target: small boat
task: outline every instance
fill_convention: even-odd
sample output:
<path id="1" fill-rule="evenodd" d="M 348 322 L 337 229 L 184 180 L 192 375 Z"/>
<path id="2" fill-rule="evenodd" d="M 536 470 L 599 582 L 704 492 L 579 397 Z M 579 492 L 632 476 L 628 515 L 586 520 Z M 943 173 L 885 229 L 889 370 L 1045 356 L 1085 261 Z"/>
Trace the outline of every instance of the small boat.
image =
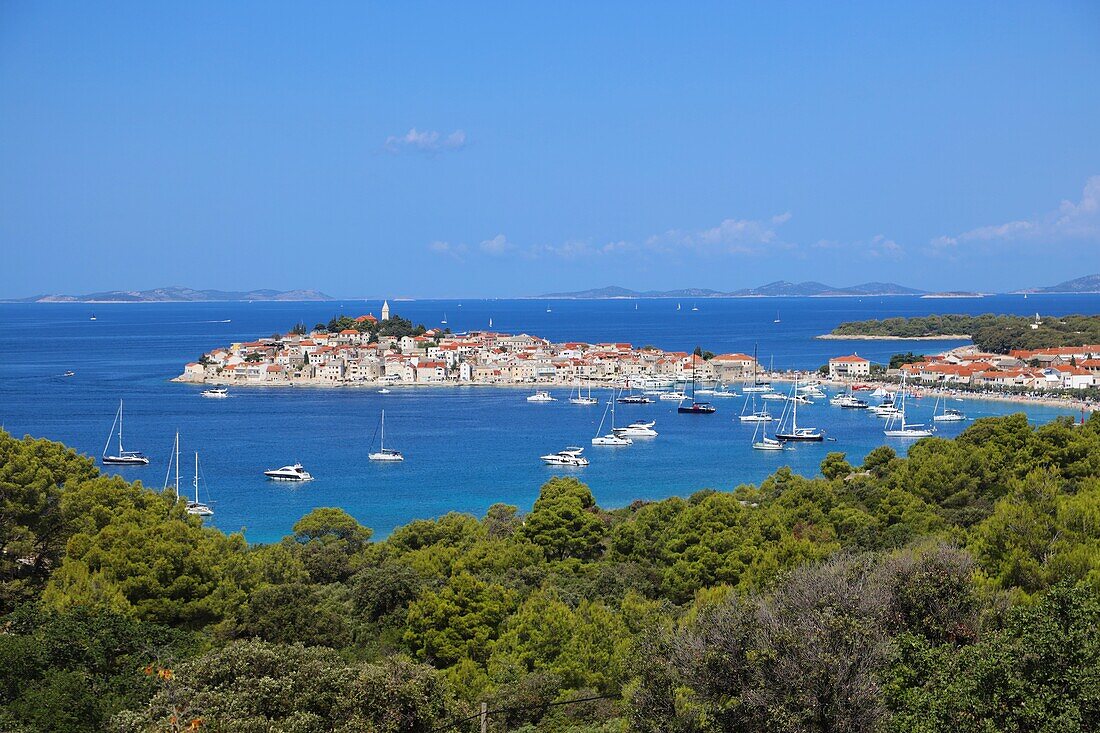
<path id="1" fill-rule="evenodd" d="M 780 318 L 780 314 L 778 310 L 777 309 L 777 314 L 775 319 L 774 319 L 773 323 L 777 324 L 781 322 Z"/>
<path id="2" fill-rule="evenodd" d="M 389 394 L 393 391 L 389 389 L 384 387 L 376 391 L 379 394 Z"/>
<path id="3" fill-rule="evenodd" d="M 548 391 L 540 390 L 531 395 L 525 399 L 529 402 L 534 402 L 543 403 L 555 401 L 557 400 Z"/>
<path id="4" fill-rule="evenodd" d="M 967 418 L 963 412 L 954 408 L 945 408 L 942 413 L 934 415 L 933 420 L 939 422 L 952 422 L 965 421 Z"/>
<path id="5" fill-rule="evenodd" d="M 659 395 L 659 400 L 682 401 L 688 399 L 688 395 L 681 391 L 672 391 L 668 392 L 664 392 Z"/>
<path id="6" fill-rule="evenodd" d="M 580 467 L 589 465 L 589 460 L 581 455 L 583 451 L 583 447 L 570 446 L 556 453 L 541 456 L 541 460 L 545 463 L 550 465 Z"/>
<path id="7" fill-rule="evenodd" d="M 885 437 L 915 439 L 933 436 L 935 427 L 927 428 L 918 423 L 907 423 L 905 409 L 906 398 L 905 379 L 903 374 L 900 395 L 900 406 L 896 408 L 897 414 L 891 416 L 884 430 Z M 900 420 L 900 428 L 890 428 L 895 420 Z"/>
<path id="8" fill-rule="evenodd" d="M 944 408 L 942 412 L 937 411 L 940 400 L 938 397 L 937 402 L 933 409 L 933 422 L 959 422 L 967 419 L 965 414 L 960 410 L 953 408 L 946 407 L 947 400 L 944 396 L 943 401 Z"/>
<path id="9" fill-rule="evenodd" d="M 677 408 L 677 412 L 683 414 L 712 414 L 716 412 L 716 408 L 708 402 L 697 402 L 693 401 L 690 405 L 684 406 L 682 405 Z"/>
<path id="10" fill-rule="evenodd" d="M 447 319 L 446 313 L 444 313 L 441 321 L 441 325 L 447 325 L 448 322 Z"/>
<path id="11" fill-rule="evenodd" d="M 632 394 L 628 394 L 618 398 L 617 401 L 623 404 L 650 404 L 654 402 L 653 399 L 643 394 L 638 395 Z"/>
<path id="12" fill-rule="evenodd" d="M 627 437 L 655 437 L 659 434 L 653 429 L 655 425 L 655 421 L 636 421 L 625 427 L 613 429 L 614 434 Z"/>
<path id="13" fill-rule="evenodd" d="M 698 306 L 693 304 L 691 311 L 697 311 L 700 309 L 697 307 Z"/>
<path id="14" fill-rule="evenodd" d="M 199 495 L 199 454 L 195 452 L 195 470 L 193 484 L 195 492 L 195 500 L 187 502 L 186 510 L 188 514 L 205 517 L 212 516 L 215 512 L 207 505 L 200 502 Z M 179 443 L 180 445 L 178 430 L 175 435 L 173 452 L 166 474 L 163 490 L 167 490 L 169 478 L 172 474 L 173 464 L 175 469 L 174 488 L 175 497 L 178 501 L 180 497 L 179 484 L 180 472 L 179 457 Z"/>
<path id="15" fill-rule="evenodd" d="M 150 462 L 149 458 L 139 451 L 128 451 L 123 448 L 123 401 L 121 401 L 101 457 L 102 463 L 110 465 L 146 465 Z M 118 428 L 118 451 L 113 455 L 107 454 L 114 432 L 115 424 Z"/>
<path id="16" fill-rule="evenodd" d="M 830 404 L 845 409 L 869 409 L 869 403 L 852 395 L 842 393 L 830 399 Z"/>
<path id="17" fill-rule="evenodd" d="M 771 385 L 768 383 L 755 383 L 751 385 L 747 385 L 742 388 L 742 392 L 749 393 L 769 393 L 773 391 Z"/>
<path id="18" fill-rule="evenodd" d="M 550 305 L 548 304 L 546 308 L 546 312 L 548 313 L 552 312 Z"/>
<path id="19" fill-rule="evenodd" d="M 698 415 L 713 414 L 716 412 L 716 408 L 708 402 L 698 402 L 695 398 L 695 376 L 696 372 L 695 367 L 695 355 L 693 352 L 692 359 L 692 389 L 691 404 L 687 405 L 680 404 L 677 408 L 677 412 L 681 414 L 693 414 Z"/>
<path id="20" fill-rule="evenodd" d="M 75 371 L 71 370 L 66 370 L 62 375 L 62 376 L 67 378 L 74 377 L 75 375 Z"/>
<path id="21" fill-rule="evenodd" d="M 799 388 L 798 392 L 809 397 L 820 399 L 823 399 L 827 397 L 826 393 L 816 384 L 808 384 L 810 385 L 805 385 Z"/>
<path id="22" fill-rule="evenodd" d="M 228 389 L 225 387 L 217 387 L 204 390 L 200 393 L 203 398 L 224 398 L 228 397 Z"/>
<path id="23" fill-rule="evenodd" d="M 587 396 L 581 394 L 581 384 L 578 379 L 574 386 L 575 392 L 571 390 L 569 401 L 571 404 L 586 405 L 591 405 L 598 404 L 599 400 L 591 396 L 591 383 L 589 380 Z"/>
<path id="24" fill-rule="evenodd" d="M 793 399 L 797 394 L 798 384 L 796 380 L 793 386 L 789 403 L 791 420 L 788 429 L 781 431 L 778 427 L 774 436 L 776 440 L 794 442 L 822 442 L 825 434 L 817 428 L 809 427 L 799 427 L 797 423 L 797 408 L 800 401 Z M 781 417 L 780 428 L 784 422 Z"/>
<path id="25" fill-rule="evenodd" d="M 403 454 L 396 450 L 384 448 L 384 421 L 385 413 L 382 409 L 380 423 L 380 432 L 379 451 L 367 454 L 370 461 L 391 462 L 400 462 L 404 460 Z"/>
<path id="26" fill-rule="evenodd" d="M 788 397 L 784 394 L 772 391 L 761 393 L 759 393 L 761 400 L 770 401 L 787 401 Z"/>
<path id="27" fill-rule="evenodd" d="M 746 397 L 742 412 L 739 417 L 740 422 L 753 422 L 757 423 L 764 422 L 769 422 L 773 419 L 766 409 L 760 411 L 756 411 L 755 396 L 750 394 Z M 751 400 L 751 411 L 750 408 L 750 398 Z"/>
<path id="28" fill-rule="evenodd" d="M 92 314 L 89 320 L 92 321 L 96 321 L 97 319 L 96 315 L 94 314 Z"/>
<path id="29" fill-rule="evenodd" d="M 312 475 L 306 471 L 300 462 L 295 464 L 264 471 L 264 475 L 270 479 L 278 481 L 288 481 L 301 482 L 313 480 Z"/>
<path id="30" fill-rule="evenodd" d="M 752 448 L 756 450 L 773 451 L 784 450 L 786 447 L 784 442 L 773 438 L 768 437 L 767 432 L 766 424 L 762 423 L 758 423 L 754 432 L 751 444 Z M 761 432 L 761 424 L 765 424 L 760 440 L 757 440 L 757 434 Z"/>
<path id="31" fill-rule="evenodd" d="M 592 439 L 591 444 L 594 446 L 600 446 L 623 447 L 631 445 L 633 441 L 628 437 L 618 434 L 615 428 L 615 401 L 613 397 L 607 401 L 604 414 L 598 427 L 596 436 Z M 603 425 L 610 412 L 611 432 L 601 435 Z"/>

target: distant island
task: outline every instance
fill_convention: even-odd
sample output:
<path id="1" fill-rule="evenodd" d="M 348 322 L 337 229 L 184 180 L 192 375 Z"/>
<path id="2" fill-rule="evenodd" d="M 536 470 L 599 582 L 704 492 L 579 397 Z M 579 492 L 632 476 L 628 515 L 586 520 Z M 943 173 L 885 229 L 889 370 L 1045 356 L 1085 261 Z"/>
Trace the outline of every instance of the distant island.
<path id="1" fill-rule="evenodd" d="M 1079 294 L 1100 293 L 1100 274 L 1092 274 L 1063 282 L 1052 286 L 1013 291 L 1019 294 Z"/>
<path id="2" fill-rule="evenodd" d="M 28 303 L 138 303 L 161 302 L 206 302 L 229 301 L 332 301 L 333 297 L 317 290 L 301 289 L 282 291 L 267 289 L 244 291 L 225 291 L 209 289 L 198 290 L 184 287 L 175 286 L 138 291 L 109 291 L 78 295 L 54 294 L 33 296 L 28 298 L 6 301 Z"/>
<path id="3" fill-rule="evenodd" d="M 921 295 L 924 291 L 892 283 L 872 282 L 846 287 L 837 287 L 814 281 L 796 283 L 780 280 L 753 288 L 747 288 L 731 291 L 724 291 L 702 288 L 692 288 L 662 291 L 638 291 L 616 286 L 569 292 L 548 293 L 537 297 L 544 298 L 569 299 L 663 298 L 756 297 L 844 297 L 898 295 Z"/>
<path id="4" fill-rule="evenodd" d="M 841 323 L 832 332 L 817 338 L 841 339 L 970 339 L 983 351 L 1001 354 L 1007 353 L 1014 349 L 1031 349 L 1080 346 L 1100 343 L 1100 316 L 1078 315 L 1032 317 L 986 314 L 977 316 L 948 314 L 906 318 L 902 317 Z"/>
<path id="5" fill-rule="evenodd" d="M 985 297 L 985 294 L 979 292 L 959 291 L 947 291 L 943 292 L 927 293 L 920 296 L 923 299 L 956 299 L 979 298 Z"/>

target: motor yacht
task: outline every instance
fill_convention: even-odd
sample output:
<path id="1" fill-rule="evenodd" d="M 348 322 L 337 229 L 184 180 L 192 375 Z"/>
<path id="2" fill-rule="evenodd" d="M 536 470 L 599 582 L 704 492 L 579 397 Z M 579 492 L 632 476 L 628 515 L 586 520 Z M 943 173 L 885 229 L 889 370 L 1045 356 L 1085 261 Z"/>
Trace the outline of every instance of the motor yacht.
<path id="1" fill-rule="evenodd" d="M 768 401 L 785 401 L 789 398 L 787 396 L 778 392 L 770 391 L 768 392 L 760 393 L 760 399 Z"/>
<path id="2" fill-rule="evenodd" d="M 581 467 L 589 465 L 589 460 L 581 455 L 583 448 L 572 446 L 564 449 L 556 453 L 541 456 L 541 460 L 545 463 L 551 465 Z"/>
<path id="3" fill-rule="evenodd" d="M 688 399 L 688 395 L 681 391 L 672 391 L 668 392 L 664 392 L 659 396 L 659 400 L 682 401 Z"/>
<path id="4" fill-rule="evenodd" d="M 376 391 L 379 394 L 389 394 L 393 391 L 389 389 L 384 387 Z"/>
<path id="5" fill-rule="evenodd" d="M 225 387 L 215 387 L 204 390 L 200 393 L 203 398 L 224 398 L 228 397 L 228 389 Z"/>
<path id="6" fill-rule="evenodd" d="M 659 434 L 653 429 L 656 421 L 636 421 L 625 427 L 619 428 L 614 428 L 613 432 L 616 435 L 627 437 L 655 437 Z"/>
<path id="7" fill-rule="evenodd" d="M 280 481 L 288 481 L 301 482 L 313 480 L 312 475 L 306 471 L 300 462 L 295 464 L 264 471 L 264 475 L 270 479 Z"/>
<path id="8" fill-rule="evenodd" d="M 629 395 L 618 398 L 617 401 L 623 404 L 650 404 L 654 402 L 653 399 L 643 394 L 639 395 Z"/>
<path id="9" fill-rule="evenodd" d="M 71 370 L 67 370 L 61 375 L 66 378 L 70 377 L 74 377 L 75 375 L 75 371 Z"/>
<path id="10" fill-rule="evenodd" d="M 531 395 L 525 399 L 529 402 L 535 402 L 544 403 L 556 401 L 556 400 L 548 391 L 540 390 Z"/>

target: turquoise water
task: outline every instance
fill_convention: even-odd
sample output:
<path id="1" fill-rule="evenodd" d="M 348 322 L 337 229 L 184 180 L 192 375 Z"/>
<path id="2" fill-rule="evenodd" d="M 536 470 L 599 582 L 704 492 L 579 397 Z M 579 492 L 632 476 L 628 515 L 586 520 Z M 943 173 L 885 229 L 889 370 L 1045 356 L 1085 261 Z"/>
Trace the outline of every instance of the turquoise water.
<path id="1" fill-rule="evenodd" d="M 566 390 L 557 390 L 558 403 L 532 404 L 522 388 L 406 388 L 381 396 L 372 389 L 236 388 L 228 400 L 199 398 L 200 387 L 167 382 L 206 349 L 284 330 L 300 319 L 311 325 L 339 313 L 377 312 L 379 303 L 342 303 L 235 303 L 104 305 L 0 304 L 0 421 L 9 432 L 57 439 L 93 456 L 101 452 L 120 396 L 126 400 L 127 447 L 145 451 L 153 458 L 150 466 L 109 470 L 159 488 L 163 484 L 174 433 L 180 429 L 186 490 L 190 491 L 190 452 L 199 450 L 216 526 L 229 531 L 244 529 L 250 542 L 274 541 L 288 533 L 296 520 L 316 506 L 341 506 L 381 535 L 408 521 L 456 510 L 480 514 L 495 501 L 530 507 L 543 480 L 570 470 L 542 465 L 539 456 L 571 444 L 584 445 L 592 465 L 572 472 L 590 485 L 604 507 L 759 481 L 781 465 L 812 475 L 828 450 L 846 451 L 854 463 L 883 441 L 881 419 L 820 404 L 800 408 L 800 422 L 822 428 L 837 440 L 775 453 L 751 450 L 752 425 L 737 422 L 742 399 L 715 400 L 719 412 L 711 416 L 676 415 L 674 402 L 618 406 L 618 423 L 655 418 L 660 436 L 620 449 L 589 446 L 604 408 L 569 405 Z M 883 361 L 896 351 L 941 350 L 959 342 L 842 342 L 813 340 L 843 320 L 943 312 L 1100 313 L 1100 296 L 1001 296 L 979 300 L 922 300 L 917 298 L 731 299 L 698 301 L 699 311 L 667 301 L 626 301 L 556 301 L 509 301 L 392 301 L 393 311 L 434 326 L 445 312 L 453 329 L 485 328 L 491 316 L 495 330 L 532 333 L 556 340 L 625 341 L 687 351 L 698 344 L 713 351 L 750 351 L 759 341 L 761 361 L 782 368 L 816 368 L 830 356 L 854 351 Z M 968 399 L 959 404 L 972 418 L 1025 411 L 1037 423 L 1071 412 L 1063 409 Z M 381 408 L 387 412 L 387 444 L 404 451 L 407 461 L 392 466 L 367 461 Z M 317 479 L 302 486 L 268 482 L 261 471 L 300 459 Z M 910 405 L 917 421 L 931 415 L 931 398 Z M 940 434 L 955 435 L 966 425 L 943 425 Z M 77 372 L 73 378 L 59 377 L 67 368 Z"/>

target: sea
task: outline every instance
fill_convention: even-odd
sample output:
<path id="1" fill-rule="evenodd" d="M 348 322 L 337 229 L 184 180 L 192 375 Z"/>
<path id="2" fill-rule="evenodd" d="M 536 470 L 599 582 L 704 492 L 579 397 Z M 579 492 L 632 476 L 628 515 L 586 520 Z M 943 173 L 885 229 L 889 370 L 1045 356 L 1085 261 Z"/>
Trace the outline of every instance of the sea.
<path id="1" fill-rule="evenodd" d="M 379 314 L 381 300 L 328 302 L 238 302 L 122 304 L 0 303 L 0 422 L 9 433 L 54 439 L 96 458 L 103 452 L 120 399 L 125 400 L 125 448 L 146 452 L 150 466 L 102 469 L 161 490 L 168 482 L 174 435 L 181 434 L 181 493 L 192 495 L 194 452 L 200 453 L 200 498 L 216 511 L 207 523 L 256 543 L 278 542 L 311 508 L 340 506 L 382 538 L 402 524 L 455 511 L 480 515 L 498 501 L 529 510 L 542 484 L 554 475 L 572 474 L 590 486 L 599 504 L 606 508 L 758 482 L 782 466 L 813 476 L 828 451 L 843 451 L 855 465 L 873 448 L 888 443 L 904 454 L 907 442 L 883 438 L 883 421 L 864 412 L 831 408 L 825 400 L 799 409 L 799 423 L 824 429 L 830 440 L 775 453 L 751 450 L 753 425 L 739 422 L 742 398 L 714 399 L 719 411 L 710 416 L 678 415 L 675 402 L 617 406 L 617 424 L 654 419 L 659 436 L 623 448 L 591 447 L 605 407 L 570 405 L 567 388 L 551 390 L 559 400 L 543 404 L 526 402 L 531 390 L 513 387 L 394 388 L 389 395 L 372 388 L 240 387 L 220 401 L 200 397 L 201 386 L 173 383 L 185 363 L 218 346 L 284 332 L 300 321 L 310 326 L 338 315 Z M 670 350 L 757 353 L 762 364 L 779 369 L 816 369 L 831 357 L 854 352 L 878 362 L 904 351 L 932 353 L 966 343 L 958 341 L 843 341 L 814 339 L 844 321 L 941 313 L 1100 314 L 1100 295 L 1002 295 L 973 299 L 923 299 L 918 297 L 563 300 L 390 300 L 391 311 L 432 328 L 444 320 L 456 332 L 489 328 L 500 332 L 529 333 L 556 341 L 627 342 Z M 1036 425 L 1063 415 L 1081 416 L 1068 408 L 968 399 L 951 404 L 973 418 L 1022 412 Z M 584 446 L 592 465 L 577 469 L 545 466 L 538 457 L 570 445 Z M 382 409 L 386 411 L 386 445 L 404 452 L 403 464 L 369 463 Z M 265 480 L 263 470 L 301 461 L 316 479 L 300 485 Z M 928 422 L 934 401 L 929 396 L 910 403 L 911 420 Z M 950 437 L 966 427 L 965 423 L 939 425 L 939 434 Z"/>

